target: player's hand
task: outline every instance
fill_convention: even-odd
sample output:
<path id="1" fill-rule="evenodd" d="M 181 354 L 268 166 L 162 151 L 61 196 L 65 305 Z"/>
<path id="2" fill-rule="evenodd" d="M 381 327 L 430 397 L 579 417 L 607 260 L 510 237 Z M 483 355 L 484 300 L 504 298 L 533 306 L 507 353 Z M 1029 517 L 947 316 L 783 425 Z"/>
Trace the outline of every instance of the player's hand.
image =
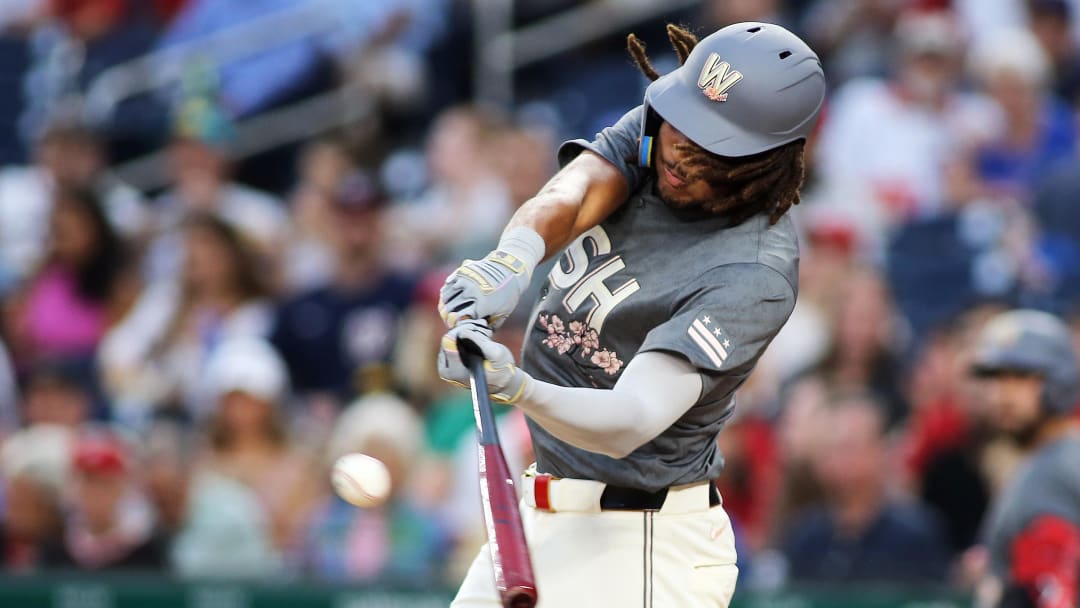
<path id="1" fill-rule="evenodd" d="M 458 338 L 468 340 L 477 346 L 483 354 L 488 386 L 492 399 L 504 403 L 514 403 L 521 398 L 529 378 L 528 374 L 519 369 L 515 364 L 513 355 L 506 347 L 492 340 L 492 329 L 482 322 L 473 320 L 467 320 L 461 322 L 443 336 L 438 357 L 438 369 L 440 377 L 444 380 L 463 387 L 469 387 L 469 372 L 462 360 L 458 351 Z"/>
<path id="2" fill-rule="evenodd" d="M 481 260 L 467 260 L 449 276 L 441 290 L 438 308 L 441 317 L 448 327 L 452 328 L 465 319 L 477 319 L 486 321 L 491 328 L 498 328 L 515 308 L 521 295 L 530 282 L 530 271 L 524 263 L 511 253 L 496 249 Z"/>

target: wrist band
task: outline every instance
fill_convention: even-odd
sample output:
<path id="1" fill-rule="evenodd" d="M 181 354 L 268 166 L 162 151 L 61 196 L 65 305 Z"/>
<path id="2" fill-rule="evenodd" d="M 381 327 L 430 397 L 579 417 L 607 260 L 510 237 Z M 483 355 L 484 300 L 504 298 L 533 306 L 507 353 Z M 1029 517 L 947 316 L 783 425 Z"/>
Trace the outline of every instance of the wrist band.
<path id="1" fill-rule="evenodd" d="M 495 253 L 501 252 L 509 255 L 516 259 L 512 261 L 503 256 L 493 257 L 494 261 L 507 265 L 515 273 L 520 274 L 519 268 L 523 269 L 526 275 L 531 277 L 532 272 L 543 258 L 546 251 L 546 244 L 541 236 L 531 228 L 524 226 L 516 226 L 506 231 L 501 238 Z M 520 267 L 512 262 L 520 263 Z"/>

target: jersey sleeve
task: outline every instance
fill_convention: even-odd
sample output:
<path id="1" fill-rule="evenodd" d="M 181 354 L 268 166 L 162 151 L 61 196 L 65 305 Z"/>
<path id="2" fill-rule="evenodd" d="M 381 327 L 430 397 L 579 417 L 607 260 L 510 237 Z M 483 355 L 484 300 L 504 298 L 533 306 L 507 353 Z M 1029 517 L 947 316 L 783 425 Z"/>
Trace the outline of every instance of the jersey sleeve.
<path id="1" fill-rule="evenodd" d="M 1071 608 L 1080 597 L 1078 582 L 1080 575 L 1080 528 L 1065 518 L 1047 514 L 1036 518 L 1015 538 L 1010 547 L 1010 583 L 1016 590 L 1012 595 L 1028 600 L 1031 606 L 1039 608 Z"/>
<path id="2" fill-rule="evenodd" d="M 589 150 L 603 157 L 620 170 L 626 180 L 631 192 L 636 190 L 642 178 L 643 170 L 638 164 L 638 143 L 644 106 L 638 106 L 625 114 L 613 125 L 602 130 L 592 142 L 582 139 L 571 140 L 563 143 L 558 150 L 558 160 L 561 168 L 574 159 L 584 150 Z"/>
<path id="3" fill-rule="evenodd" d="M 795 288 L 779 273 L 761 264 L 734 264 L 709 270 L 685 289 L 678 300 L 670 320 L 649 331 L 639 352 L 658 351 L 673 353 L 682 357 L 703 372 L 703 396 L 719 388 L 732 388 L 748 375 L 754 364 L 791 314 L 795 301 Z"/>

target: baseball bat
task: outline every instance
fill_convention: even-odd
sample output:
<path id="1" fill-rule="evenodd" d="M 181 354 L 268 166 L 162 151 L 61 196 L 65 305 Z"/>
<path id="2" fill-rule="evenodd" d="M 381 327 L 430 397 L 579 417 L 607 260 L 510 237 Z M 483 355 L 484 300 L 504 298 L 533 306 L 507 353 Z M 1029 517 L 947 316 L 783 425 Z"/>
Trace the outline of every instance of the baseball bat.
<path id="1" fill-rule="evenodd" d="M 471 390 L 478 436 L 478 462 L 482 503 L 495 582 L 504 608 L 532 608 L 536 605 L 538 596 L 529 552 L 522 525 L 512 478 L 498 436 L 488 389 L 483 355 L 479 348 L 469 340 L 458 340 L 458 349 L 463 362 L 469 370 Z"/>

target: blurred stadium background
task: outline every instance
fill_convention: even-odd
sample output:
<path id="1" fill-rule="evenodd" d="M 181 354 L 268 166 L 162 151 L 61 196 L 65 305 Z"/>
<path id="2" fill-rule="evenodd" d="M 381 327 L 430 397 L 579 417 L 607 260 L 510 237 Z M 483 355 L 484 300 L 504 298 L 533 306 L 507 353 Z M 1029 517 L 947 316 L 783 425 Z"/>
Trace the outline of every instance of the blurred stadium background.
<path id="1" fill-rule="evenodd" d="M 660 72 L 674 67 L 662 25 L 677 21 L 703 34 L 737 21 L 774 20 L 799 32 L 822 55 L 831 86 L 826 111 L 808 150 L 810 175 L 796 219 L 803 232 L 802 293 L 794 315 L 739 396 L 738 413 L 719 439 L 728 463 L 719 485 L 737 529 L 741 564 L 739 606 L 962 606 L 985 563 L 977 532 L 988 501 L 1011 473 L 1016 454 L 986 431 L 979 394 L 966 375 L 971 335 L 994 310 L 1019 304 L 1058 312 L 1080 329 L 1080 167 L 1076 155 L 1080 70 L 1080 1 L 1053 0 L 1 0 L 0 22 L 0 606 L 101 608 L 187 606 L 202 608 L 444 606 L 482 539 L 469 395 L 439 383 L 432 363 L 442 327 L 434 308 L 439 284 L 458 260 L 490 250 L 508 216 L 554 173 L 554 147 L 564 138 L 590 136 L 639 102 L 646 84 L 622 49 L 631 30 L 648 42 Z M 335 456 L 354 450 L 378 456 L 392 469 L 396 493 L 385 508 L 358 511 L 331 495 L 327 471 Z M 505 410 L 502 435 L 516 467 L 530 462 L 530 447 L 520 414 Z M 525 320 L 517 317 L 500 336 L 519 345 Z"/>

